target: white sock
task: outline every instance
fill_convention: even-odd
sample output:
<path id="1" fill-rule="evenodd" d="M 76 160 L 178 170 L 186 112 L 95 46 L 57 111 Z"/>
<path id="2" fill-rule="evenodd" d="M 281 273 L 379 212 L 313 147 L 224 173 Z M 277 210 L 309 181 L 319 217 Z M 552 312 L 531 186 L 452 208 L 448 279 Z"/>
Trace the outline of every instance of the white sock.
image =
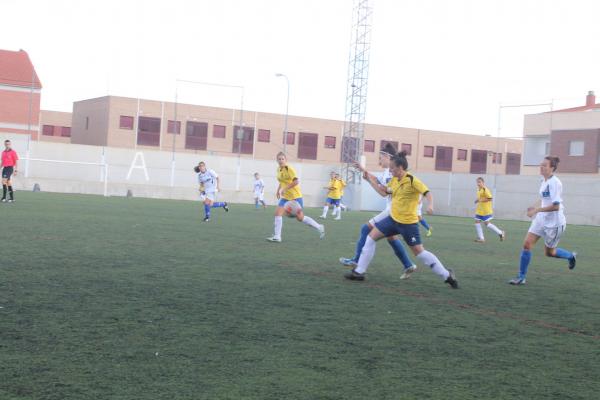
<path id="1" fill-rule="evenodd" d="M 486 226 L 497 234 L 500 235 L 502 234 L 502 231 L 497 227 L 491 223 Z"/>
<path id="2" fill-rule="evenodd" d="M 337 218 L 341 218 L 341 210 L 339 206 L 336 206 L 334 209 L 334 214 Z"/>
<path id="3" fill-rule="evenodd" d="M 281 216 L 275 216 L 274 221 L 274 237 L 277 238 L 281 239 L 281 235 L 283 222 L 283 217 Z"/>
<path id="4" fill-rule="evenodd" d="M 359 259 L 358 264 L 355 268 L 356 273 L 364 274 L 368 268 L 368 267 L 374 256 L 376 247 L 376 242 L 369 236 L 368 236 L 361 252 Z"/>
<path id="5" fill-rule="evenodd" d="M 329 206 L 325 206 L 324 205 L 323 210 L 322 216 L 325 217 L 326 217 L 328 212 Z"/>
<path id="6" fill-rule="evenodd" d="M 318 230 L 319 230 L 320 226 L 320 224 L 318 223 L 313 219 L 312 218 L 305 215 L 302 221 L 303 223 L 312 227 Z"/>
<path id="7" fill-rule="evenodd" d="M 434 254 L 425 250 L 416 256 L 422 263 L 430 267 L 433 273 L 441 277 L 445 281 L 449 277 L 450 273 L 448 271 Z"/>
<path id="8" fill-rule="evenodd" d="M 475 226 L 477 234 L 479 240 L 484 240 L 483 230 L 480 223 L 476 223 Z"/>
<path id="9" fill-rule="evenodd" d="M 343 203 L 340 203 L 340 207 L 343 211 L 344 210 L 347 208 Z"/>

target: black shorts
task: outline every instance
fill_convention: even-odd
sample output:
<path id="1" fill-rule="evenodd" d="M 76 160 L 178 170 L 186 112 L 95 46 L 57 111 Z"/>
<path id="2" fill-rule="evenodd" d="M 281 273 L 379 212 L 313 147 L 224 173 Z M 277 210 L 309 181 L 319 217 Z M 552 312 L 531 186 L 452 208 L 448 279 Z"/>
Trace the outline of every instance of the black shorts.
<path id="1" fill-rule="evenodd" d="M 7 166 L 2 169 L 2 179 L 6 179 L 9 180 L 14 172 L 14 167 L 10 166 L 10 167 Z"/>

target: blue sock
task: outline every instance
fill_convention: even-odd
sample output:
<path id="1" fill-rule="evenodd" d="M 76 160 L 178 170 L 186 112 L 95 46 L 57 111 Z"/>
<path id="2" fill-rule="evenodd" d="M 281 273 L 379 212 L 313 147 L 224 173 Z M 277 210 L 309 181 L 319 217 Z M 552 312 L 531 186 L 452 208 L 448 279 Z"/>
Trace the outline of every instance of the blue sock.
<path id="1" fill-rule="evenodd" d="M 525 279 L 530 261 L 531 261 L 531 257 L 532 255 L 530 250 L 525 250 L 524 248 L 521 253 L 519 278 L 524 279 Z"/>
<path id="2" fill-rule="evenodd" d="M 259 208 L 259 201 L 257 200 L 255 200 L 255 208 Z"/>
<path id="3" fill-rule="evenodd" d="M 212 208 L 220 208 L 224 206 L 226 204 L 223 202 L 215 202 L 212 204 Z"/>
<path id="4" fill-rule="evenodd" d="M 356 250 L 355 257 L 352 259 L 356 262 L 358 262 L 361 253 L 366 241 L 366 239 L 370 232 L 370 228 L 367 224 L 363 224 L 361 228 L 360 236 L 357 242 L 356 246 Z"/>
<path id="5" fill-rule="evenodd" d="M 572 253 L 567 250 L 560 248 L 556 248 L 555 255 L 556 258 L 571 259 L 573 255 L 572 254 Z"/>
<path id="6" fill-rule="evenodd" d="M 426 220 L 423 218 L 419 221 L 422 226 L 429 231 L 430 229 L 430 227 Z"/>
<path id="7" fill-rule="evenodd" d="M 210 217 L 211 211 L 210 213 L 211 206 L 210 206 L 206 204 L 204 206 L 205 216 L 209 218 L 210 218 Z"/>
<path id="8" fill-rule="evenodd" d="M 407 268 L 413 265 L 413 264 L 408 255 L 400 240 L 397 239 L 392 241 L 388 241 L 388 242 L 393 249 L 395 254 L 402 263 L 405 269 L 406 268 Z"/>

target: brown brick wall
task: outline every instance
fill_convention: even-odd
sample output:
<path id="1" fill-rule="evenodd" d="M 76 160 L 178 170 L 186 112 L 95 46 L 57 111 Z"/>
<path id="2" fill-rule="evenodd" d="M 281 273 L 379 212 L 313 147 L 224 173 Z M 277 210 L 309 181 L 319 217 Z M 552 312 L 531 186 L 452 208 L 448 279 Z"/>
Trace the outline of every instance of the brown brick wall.
<path id="1" fill-rule="evenodd" d="M 598 173 L 598 157 L 600 134 L 600 129 L 590 129 L 588 130 L 564 130 L 552 131 L 551 136 L 551 146 L 550 151 L 551 155 L 560 157 L 559 171 L 569 173 Z M 584 141 L 584 156 L 569 156 L 570 141 Z"/>

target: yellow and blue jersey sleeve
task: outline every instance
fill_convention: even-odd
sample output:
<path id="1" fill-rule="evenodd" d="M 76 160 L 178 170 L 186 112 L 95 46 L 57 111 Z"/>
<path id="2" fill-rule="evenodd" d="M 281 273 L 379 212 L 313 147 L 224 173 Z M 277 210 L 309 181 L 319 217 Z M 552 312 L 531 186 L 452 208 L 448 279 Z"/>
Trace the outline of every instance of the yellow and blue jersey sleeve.
<path id="1" fill-rule="evenodd" d="M 283 189 L 292 183 L 295 179 L 299 179 L 294 168 L 288 165 L 288 166 L 278 168 L 277 175 L 277 179 L 279 182 L 282 189 Z M 299 185 L 296 186 L 283 192 L 282 197 L 287 200 L 291 200 L 301 198 L 302 194 Z"/>
<path id="2" fill-rule="evenodd" d="M 419 179 L 410 174 L 406 174 L 401 180 L 395 177 L 388 183 L 388 187 L 392 193 L 391 217 L 397 222 L 404 224 L 411 224 L 418 223 L 419 219 L 417 213 L 417 209 L 421 195 L 426 194 L 429 190 L 427 186 Z"/>

